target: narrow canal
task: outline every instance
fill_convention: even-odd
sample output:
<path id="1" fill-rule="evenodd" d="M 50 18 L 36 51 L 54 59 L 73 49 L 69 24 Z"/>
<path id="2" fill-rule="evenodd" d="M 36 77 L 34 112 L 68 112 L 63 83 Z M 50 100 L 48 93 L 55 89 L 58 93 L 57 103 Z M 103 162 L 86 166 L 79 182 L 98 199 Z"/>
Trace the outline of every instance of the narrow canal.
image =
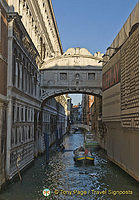
<path id="1" fill-rule="evenodd" d="M 7 187 L 5 191 L 0 194 L 0 200 L 60 200 L 82 200 L 80 199 L 89 200 L 138 200 L 139 198 L 138 183 L 127 174 L 118 167 L 108 160 L 103 150 L 99 150 L 94 153 L 95 158 L 95 162 L 93 166 L 76 166 L 73 159 L 73 154 L 72 150 L 79 146 L 83 144 L 83 134 L 74 134 L 65 137 L 64 142 L 66 149 L 64 153 L 60 152 L 54 152 L 48 166 L 45 166 L 45 156 L 40 157 L 36 159 L 33 165 L 22 175 L 23 181 L 22 183 L 16 180 L 12 181 Z M 49 189 L 51 193 L 48 197 L 43 196 L 43 189 Z"/>

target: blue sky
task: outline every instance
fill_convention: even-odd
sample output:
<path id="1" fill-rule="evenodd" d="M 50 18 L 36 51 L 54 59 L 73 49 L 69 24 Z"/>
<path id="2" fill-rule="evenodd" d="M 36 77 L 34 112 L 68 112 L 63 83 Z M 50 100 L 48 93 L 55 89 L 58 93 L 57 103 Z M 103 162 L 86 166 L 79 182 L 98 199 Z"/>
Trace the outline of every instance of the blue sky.
<path id="1" fill-rule="evenodd" d="M 124 24 L 126 20 L 135 6 L 138 1 L 136 0 L 52 0 L 52 2 L 57 23 L 64 52 L 69 48 L 74 47 L 83 47 L 88 49 L 92 53 L 99 51 L 105 53 L 106 49 L 112 42 Z M 78 95 L 76 95 L 77 102 L 78 104 Z"/>

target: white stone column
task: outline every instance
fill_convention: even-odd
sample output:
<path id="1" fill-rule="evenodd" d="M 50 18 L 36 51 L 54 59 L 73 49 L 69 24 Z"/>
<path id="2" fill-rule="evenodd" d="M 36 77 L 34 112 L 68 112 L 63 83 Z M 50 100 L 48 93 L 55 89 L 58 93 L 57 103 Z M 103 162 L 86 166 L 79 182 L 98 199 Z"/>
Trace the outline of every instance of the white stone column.
<path id="1" fill-rule="evenodd" d="M 22 89 L 22 71 L 23 67 L 22 69 L 22 64 L 19 64 L 20 72 L 20 89 Z"/>
<path id="2" fill-rule="evenodd" d="M 16 59 L 15 70 L 15 86 L 18 87 L 18 61 Z"/>
<path id="3" fill-rule="evenodd" d="M 12 75 L 13 75 L 12 71 L 13 65 L 13 20 L 11 20 L 8 25 L 8 63 L 7 78 L 7 86 L 13 86 L 12 79 Z"/>

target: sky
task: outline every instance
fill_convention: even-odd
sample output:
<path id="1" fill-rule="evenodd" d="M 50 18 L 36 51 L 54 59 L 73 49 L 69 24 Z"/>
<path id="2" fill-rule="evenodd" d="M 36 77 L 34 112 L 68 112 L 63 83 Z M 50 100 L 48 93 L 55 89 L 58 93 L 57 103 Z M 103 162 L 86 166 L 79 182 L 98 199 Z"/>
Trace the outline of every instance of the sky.
<path id="1" fill-rule="evenodd" d="M 78 105 L 76 104 L 81 103 L 82 99 L 82 94 L 69 94 L 69 95 L 72 99 L 73 106 L 74 105 Z"/>
<path id="2" fill-rule="evenodd" d="M 134 8 L 138 0 L 52 0 L 55 15 L 57 23 L 63 49 L 64 53 L 68 48 L 75 47 L 87 48 L 93 54 L 98 51 L 105 53 L 106 49 L 110 46 L 116 36 L 126 21 L 126 20 Z M 79 102 L 81 95 L 76 95 L 74 102 L 77 103 Z"/>

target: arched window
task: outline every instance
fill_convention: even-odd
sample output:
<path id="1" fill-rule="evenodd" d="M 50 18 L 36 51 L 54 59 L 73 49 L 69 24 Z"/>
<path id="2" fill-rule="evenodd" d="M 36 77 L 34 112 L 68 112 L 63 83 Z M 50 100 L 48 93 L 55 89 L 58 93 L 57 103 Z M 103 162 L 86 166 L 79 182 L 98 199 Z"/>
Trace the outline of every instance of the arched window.
<path id="1" fill-rule="evenodd" d="M 18 140 L 17 139 L 17 128 L 15 128 L 15 145 L 16 145 Z"/>

